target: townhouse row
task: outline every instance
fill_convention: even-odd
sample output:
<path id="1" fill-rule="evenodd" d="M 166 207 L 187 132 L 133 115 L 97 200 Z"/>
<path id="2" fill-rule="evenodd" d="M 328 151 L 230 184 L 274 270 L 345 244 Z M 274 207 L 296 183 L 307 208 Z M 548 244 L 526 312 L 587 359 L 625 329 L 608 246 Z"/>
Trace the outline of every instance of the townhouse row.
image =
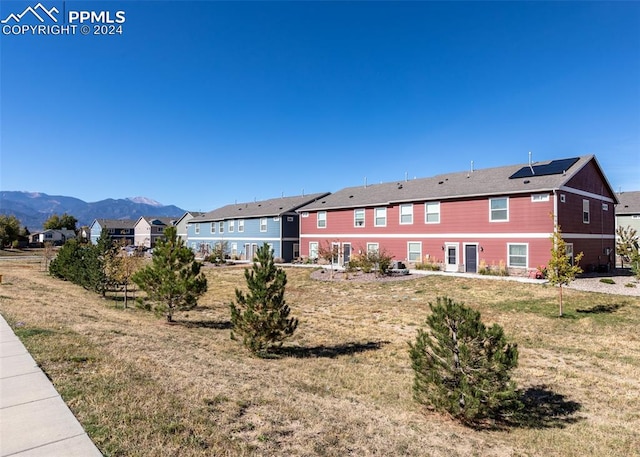
<path id="1" fill-rule="evenodd" d="M 355 254 L 381 250 L 410 266 L 426 262 L 438 263 L 445 271 L 477 272 L 481 265 L 505 265 L 511 274 L 527 274 L 550 259 L 551 237 L 556 226 L 560 227 L 570 253 L 584 252 L 582 266 L 589 269 L 607 269 L 615 266 L 615 206 L 618 200 L 595 156 L 588 155 L 537 163 L 514 165 L 446 174 L 425 178 L 351 187 L 336 191 L 228 205 L 206 213 L 187 213 L 178 221 L 173 222 L 189 247 L 202 256 L 209 254 L 216 245 L 222 242 L 231 258 L 252 260 L 257 247 L 265 243 L 271 246 L 276 257 L 288 262 L 298 259 L 315 259 L 322 248 L 335 251 L 334 264 L 343 265 Z M 147 221 L 151 230 L 149 240 L 152 247 L 153 221 Z M 135 245 L 144 241 L 136 235 Z"/>

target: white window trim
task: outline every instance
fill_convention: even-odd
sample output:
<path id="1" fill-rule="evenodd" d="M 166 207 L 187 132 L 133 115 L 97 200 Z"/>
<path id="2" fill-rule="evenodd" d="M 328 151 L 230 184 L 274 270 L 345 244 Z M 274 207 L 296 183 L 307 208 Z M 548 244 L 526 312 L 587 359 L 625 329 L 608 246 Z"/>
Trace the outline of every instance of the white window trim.
<path id="1" fill-rule="evenodd" d="M 374 226 L 377 227 L 386 227 L 387 223 L 387 208 L 385 207 L 377 207 L 379 208 L 374 208 Z M 379 210 L 384 212 L 384 224 L 378 224 L 378 220 L 377 213 Z"/>
<path id="2" fill-rule="evenodd" d="M 229 220 L 228 223 L 228 231 L 229 233 L 233 233 L 235 230 L 235 220 Z"/>
<path id="3" fill-rule="evenodd" d="M 260 218 L 259 224 L 260 222 L 260 226 L 259 228 L 260 232 L 267 232 L 268 228 L 268 223 L 267 218 Z M 264 221 L 264 224 L 263 223 Z M 264 226 L 264 229 L 263 227 Z"/>
<path id="4" fill-rule="evenodd" d="M 379 243 L 367 243 L 366 245 L 367 253 L 374 252 L 379 252 Z"/>
<path id="5" fill-rule="evenodd" d="M 507 267 L 512 268 L 528 268 L 529 262 L 529 244 L 527 243 L 507 243 Z M 525 246 L 526 250 L 525 257 L 525 264 L 524 266 L 518 265 L 512 265 L 511 262 L 510 247 L 512 246 Z"/>
<path id="6" fill-rule="evenodd" d="M 413 223 L 413 204 L 400 204 L 399 207 L 399 224 L 402 225 L 412 225 Z M 408 222 L 403 222 L 402 219 L 403 216 L 410 216 L 410 221 Z M 403 214 L 403 207 L 404 209 L 409 208 L 411 212 L 407 214 Z"/>
<path id="7" fill-rule="evenodd" d="M 216 229 L 215 226 L 216 226 L 216 222 L 211 222 L 210 225 L 210 231 L 213 235 L 214 234 L 216 233 Z"/>
<path id="8" fill-rule="evenodd" d="M 509 222 L 509 197 L 498 197 L 496 198 L 490 198 L 489 201 L 489 221 L 492 222 L 502 223 L 505 222 Z M 493 215 L 492 202 L 495 200 L 506 200 L 506 219 L 493 219 Z M 498 210 L 495 211 L 505 211 L 502 209 Z"/>
<path id="9" fill-rule="evenodd" d="M 321 228 L 322 229 L 327 228 L 327 212 L 325 211 L 321 211 L 317 212 L 317 228 Z M 322 220 L 324 223 L 324 225 L 319 224 Z M 322 213 L 323 217 L 321 219 L 321 215 Z"/>
<path id="10" fill-rule="evenodd" d="M 224 221 L 220 221 L 218 224 L 218 232 L 221 234 L 225 233 L 224 232 Z"/>
<path id="11" fill-rule="evenodd" d="M 441 216 L 440 210 L 441 206 L 440 202 L 425 202 L 425 224 L 439 224 L 440 222 L 440 214 Z M 435 221 L 428 221 L 428 215 L 431 214 L 437 214 L 439 220 Z M 428 210 L 429 205 L 436 205 L 437 207 L 437 213 L 435 212 L 429 213 Z"/>
<path id="12" fill-rule="evenodd" d="M 354 227 L 359 228 L 365 227 L 366 223 L 366 210 L 363 208 L 357 208 L 359 209 L 354 209 Z M 359 226 L 358 223 L 357 214 L 360 210 L 361 211 L 363 216 L 361 220 L 361 224 Z"/>
<path id="13" fill-rule="evenodd" d="M 560 197 L 560 201 L 561 203 L 565 203 L 566 202 L 566 198 L 565 194 L 561 194 Z"/>
<path id="14" fill-rule="evenodd" d="M 419 241 L 408 241 L 407 244 L 407 261 L 412 262 L 420 262 L 422 259 L 422 243 Z M 411 259 L 411 255 L 410 246 L 412 244 L 417 244 L 419 245 L 419 249 L 416 254 L 418 254 L 417 259 Z"/>
<path id="15" fill-rule="evenodd" d="M 196 234 L 200 234 L 200 225 L 201 224 L 197 223 L 195 224 L 194 225 L 194 233 Z"/>
<path id="16" fill-rule="evenodd" d="M 590 200 L 586 199 L 583 199 L 582 202 L 583 202 L 582 215 L 582 222 L 585 224 L 590 224 Z M 585 217 L 586 215 L 586 219 L 585 221 Z"/>
<path id="17" fill-rule="evenodd" d="M 239 220 L 238 221 L 238 232 L 240 233 L 244 232 L 244 221 L 245 220 L 241 219 Z"/>

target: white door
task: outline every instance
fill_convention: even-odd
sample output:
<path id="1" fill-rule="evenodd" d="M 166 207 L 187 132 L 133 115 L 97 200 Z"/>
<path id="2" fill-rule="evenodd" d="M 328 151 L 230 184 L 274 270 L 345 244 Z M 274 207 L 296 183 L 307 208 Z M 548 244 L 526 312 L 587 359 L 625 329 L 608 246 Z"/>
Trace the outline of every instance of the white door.
<path id="1" fill-rule="evenodd" d="M 445 271 L 456 272 L 458 271 L 458 244 L 445 244 Z"/>

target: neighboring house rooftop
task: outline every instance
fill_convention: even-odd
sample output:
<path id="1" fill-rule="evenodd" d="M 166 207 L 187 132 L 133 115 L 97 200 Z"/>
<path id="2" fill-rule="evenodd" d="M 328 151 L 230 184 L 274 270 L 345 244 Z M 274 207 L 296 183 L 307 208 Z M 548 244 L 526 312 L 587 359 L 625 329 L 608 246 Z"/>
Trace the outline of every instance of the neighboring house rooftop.
<path id="1" fill-rule="evenodd" d="M 616 215 L 635 215 L 640 214 L 640 191 L 634 191 L 630 192 L 617 193 L 617 196 L 620 204 L 616 205 L 615 211 Z"/>
<path id="2" fill-rule="evenodd" d="M 176 224 L 177 220 L 176 218 L 168 217 L 141 216 L 135 224 L 136 226 L 141 220 L 145 220 L 149 225 L 157 225 L 172 226 Z"/>
<path id="3" fill-rule="evenodd" d="M 190 222 L 202 222 L 217 221 L 229 219 L 250 218 L 277 216 L 292 212 L 302 206 L 324 197 L 330 194 L 325 192 L 291 197 L 283 197 L 260 201 L 231 204 L 206 213 L 201 216 L 193 218 Z"/>
<path id="4" fill-rule="evenodd" d="M 423 200 L 442 200 L 456 198 L 466 198 L 491 195 L 507 195 L 536 192 L 548 192 L 564 185 L 577 173 L 592 160 L 596 160 L 593 155 L 543 162 L 538 162 L 444 174 L 432 177 L 345 188 L 300 208 L 300 211 L 314 211 L 327 209 L 352 208 L 367 206 L 381 206 L 390 204 Z"/>
<path id="5" fill-rule="evenodd" d="M 109 228 L 118 229 L 124 229 L 129 228 L 133 229 L 136 223 L 137 222 L 132 220 L 126 219 L 95 219 L 94 224 L 97 222 L 103 229 L 111 229 Z"/>

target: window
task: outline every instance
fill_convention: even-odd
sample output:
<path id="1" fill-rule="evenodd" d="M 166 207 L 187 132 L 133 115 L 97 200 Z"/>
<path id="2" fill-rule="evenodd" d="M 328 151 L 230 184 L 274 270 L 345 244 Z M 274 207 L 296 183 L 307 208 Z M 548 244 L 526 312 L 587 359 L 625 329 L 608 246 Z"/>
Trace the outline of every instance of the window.
<path id="1" fill-rule="evenodd" d="M 261 218 L 260 221 L 260 232 L 266 232 L 267 230 L 267 218 Z"/>
<path id="2" fill-rule="evenodd" d="M 609 208 L 607 203 L 602 203 L 602 210 L 604 211 L 608 211 Z"/>
<path id="3" fill-rule="evenodd" d="M 549 194 L 534 194 L 532 195 L 531 196 L 531 201 L 534 202 L 545 202 L 549 201 Z"/>
<path id="4" fill-rule="evenodd" d="M 411 204 L 401 204 L 400 207 L 400 224 L 412 224 L 413 222 L 413 205 Z"/>
<path id="5" fill-rule="evenodd" d="M 275 217 L 273 217 L 273 221 L 277 222 L 281 219 L 277 216 Z"/>
<path id="6" fill-rule="evenodd" d="M 229 220 L 228 223 L 228 231 L 231 233 L 235 231 L 235 220 Z"/>
<path id="7" fill-rule="evenodd" d="M 309 245 L 309 257 L 313 259 L 317 259 L 318 257 L 318 246 L 319 246 L 318 242 L 310 242 Z"/>
<path id="8" fill-rule="evenodd" d="M 317 228 L 326 228 L 327 224 L 327 216 L 326 211 L 321 211 L 317 213 Z"/>
<path id="9" fill-rule="evenodd" d="M 301 215 L 302 218 L 307 218 L 309 215 L 309 213 L 307 212 L 302 212 Z"/>
<path id="10" fill-rule="evenodd" d="M 242 219 L 240 220 L 238 220 L 238 232 L 244 232 L 244 220 Z"/>
<path id="11" fill-rule="evenodd" d="M 378 253 L 379 251 L 379 243 L 367 243 L 366 247 L 367 249 L 367 253 Z"/>
<path id="12" fill-rule="evenodd" d="M 287 216 L 287 222 L 294 222 L 294 217 L 292 216 Z"/>
<path id="13" fill-rule="evenodd" d="M 374 225 L 377 227 L 382 227 L 386 226 L 386 208 L 375 208 L 374 211 Z"/>
<path id="14" fill-rule="evenodd" d="M 407 257 L 408 261 L 412 262 L 416 262 L 420 261 L 422 256 L 421 253 L 421 242 L 408 242 L 408 255 Z"/>
<path id="15" fill-rule="evenodd" d="M 215 222 L 211 222 L 210 227 L 210 231 L 213 235 L 216 231 L 215 228 L 216 224 Z"/>
<path id="16" fill-rule="evenodd" d="M 197 222 L 194 226 L 194 232 L 195 234 L 199 234 L 200 232 L 200 224 L 198 223 Z"/>
<path id="17" fill-rule="evenodd" d="M 590 223 L 590 213 L 589 208 L 590 210 L 589 200 L 585 199 L 583 199 L 583 223 L 587 224 Z"/>
<path id="18" fill-rule="evenodd" d="M 355 209 L 354 212 L 354 226 L 357 227 L 364 227 L 365 225 L 365 210 L 363 209 Z"/>
<path id="19" fill-rule="evenodd" d="M 237 243 L 232 243 L 231 246 L 231 254 L 232 258 L 238 257 L 237 256 L 238 247 Z"/>
<path id="20" fill-rule="evenodd" d="M 218 230 L 220 234 L 224 233 L 224 221 L 220 221 L 218 226 Z"/>
<path id="21" fill-rule="evenodd" d="M 565 194 L 561 194 L 560 197 L 560 199 L 561 203 L 565 203 L 566 202 L 566 198 Z"/>
<path id="22" fill-rule="evenodd" d="M 501 221 L 508 221 L 508 198 L 504 197 L 505 198 L 496 198 L 490 199 L 490 222 Z"/>
<path id="23" fill-rule="evenodd" d="M 528 263 L 528 244 L 508 244 L 508 267 L 527 267 Z"/>
<path id="24" fill-rule="evenodd" d="M 429 202 L 425 204 L 425 223 L 429 224 L 430 223 L 440 223 L 440 202 Z"/>

